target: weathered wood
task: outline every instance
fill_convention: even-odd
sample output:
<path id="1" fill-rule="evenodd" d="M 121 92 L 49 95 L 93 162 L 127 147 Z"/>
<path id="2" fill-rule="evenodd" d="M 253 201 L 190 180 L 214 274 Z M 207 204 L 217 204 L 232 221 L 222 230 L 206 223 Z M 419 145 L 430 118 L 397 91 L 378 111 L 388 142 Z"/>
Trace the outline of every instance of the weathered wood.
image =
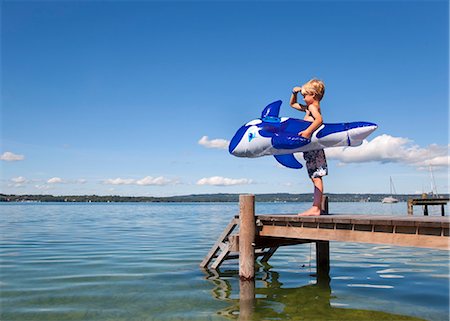
<path id="1" fill-rule="evenodd" d="M 278 245 L 277 247 L 273 247 L 269 248 L 269 249 L 265 254 L 260 261 L 263 262 L 267 262 L 273 255 L 278 248 Z"/>
<path id="2" fill-rule="evenodd" d="M 223 244 L 225 245 L 221 246 L 221 250 L 222 250 L 218 257 L 216 258 L 214 262 L 211 266 L 211 268 L 216 269 L 220 266 L 225 259 L 226 259 L 230 252 L 228 244 Z"/>
<path id="3" fill-rule="evenodd" d="M 288 225 L 294 223 L 303 223 L 303 227 L 307 223 L 332 223 L 336 224 L 340 223 L 347 224 L 372 225 L 386 225 L 390 226 L 401 225 L 410 226 L 415 225 L 419 226 L 422 225 L 437 224 L 435 226 L 448 227 L 450 223 L 450 219 L 446 217 L 436 216 L 422 217 L 400 216 L 370 215 L 361 215 L 331 214 L 326 216 L 304 217 L 289 215 L 275 215 L 271 216 L 267 215 L 258 215 L 257 218 L 263 225 Z M 309 227 L 314 225 L 308 224 Z"/>
<path id="4" fill-rule="evenodd" d="M 240 203 L 240 207 L 239 246 L 239 274 L 241 279 L 246 280 L 253 280 L 255 273 L 255 250 L 254 245 L 256 233 L 255 214 L 255 195 L 240 195 L 239 199 Z"/>
<path id="5" fill-rule="evenodd" d="M 280 226 L 264 225 L 260 232 L 260 236 L 269 236 L 295 238 L 316 240 L 339 241 L 347 242 L 366 243 L 383 244 L 403 246 L 449 250 L 449 238 L 444 236 L 440 236 L 417 234 L 389 233 L 355 230 L 335 230 L 315 228 L 295 227 Z"/>
<path id="6" fill-rule="evenodd" d="M 254 249 L 264 249 L 277 247 L 284 246 L 295 245 L 307 243 L 311 243 L 311 240 L 296 239 L 292 239 L 281 237 L 264 237 L 257 235 L 255 239 L 255 244 Z M 239 235 L 235 234 L 229 236 L 230 252 L 239 252 Z"/>
<path id="7" fill-rule="evenodd" d="M 222 244 L 226 241 L 228 237 L 233 231 L 240 221 L 236 219 L 232 219 L 230 223 L 228 224 L 211 249 L 204 259 L 200 264 L 200 267 L 204 268 L 208 266 L 212 260 L 216 257 L 221 245 Z"/>

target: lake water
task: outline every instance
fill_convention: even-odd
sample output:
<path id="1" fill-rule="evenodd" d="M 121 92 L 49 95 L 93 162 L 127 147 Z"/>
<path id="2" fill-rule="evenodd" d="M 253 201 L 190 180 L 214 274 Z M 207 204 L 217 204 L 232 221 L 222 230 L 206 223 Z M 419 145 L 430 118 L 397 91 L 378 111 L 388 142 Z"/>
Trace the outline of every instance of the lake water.
<path id="1" fill-rule="evenodd" d="M 159 203 L 59 204 L 55 203 L 15 204 L 0 204 L 0 266 L 1 286 L 0 317 L 1 321 L 14 320 L 222 320 L 238 319 L 240 311 L 238 266 L 237 261 L 226 261 L 218 272 L 201 270 L 198 266 L 228 222 L 238 213 L 239 207 L 237 203 Z M 308 244 L 280 248 L 266 265 L 260 267 L 256 275 L 256 299 L 251 320 L 449 320 L 449 257 L 446 251 L 378 245 L 330 242 L 331 280 L 329 289 L 315 285 L 315 247 Z M 330 203 L 330 213 L 372 213 L 406 215 L 406 203 L 384 205 L 380 203 Z M 311 204 L 301 203 L 256 203 L 257 214 L 280 213 L 295 213 L 305 209 Z"/>

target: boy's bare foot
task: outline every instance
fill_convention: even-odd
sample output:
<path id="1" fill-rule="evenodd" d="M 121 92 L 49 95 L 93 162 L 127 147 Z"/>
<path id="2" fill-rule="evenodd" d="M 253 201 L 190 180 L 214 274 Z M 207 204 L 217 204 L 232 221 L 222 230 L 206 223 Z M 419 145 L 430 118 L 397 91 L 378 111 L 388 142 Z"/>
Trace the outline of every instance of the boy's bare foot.
<path id="1" fill-rule="evenodd" d="M 312 207 L 306 211 L 298 214 L 300 216 L 319 216 L 321 213 L 320 207 L 314 206 Z"/>

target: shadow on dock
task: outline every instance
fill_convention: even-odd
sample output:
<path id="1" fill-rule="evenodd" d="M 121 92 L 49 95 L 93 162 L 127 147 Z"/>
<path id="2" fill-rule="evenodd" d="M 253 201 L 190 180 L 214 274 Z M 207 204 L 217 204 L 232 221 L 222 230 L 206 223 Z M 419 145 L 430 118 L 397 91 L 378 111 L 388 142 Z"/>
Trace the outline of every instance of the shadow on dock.
<path id="1" fill-rule="evenodd" d="M 259 267 L 254 280 L 250 281 L 243 281 L 238 278 L 238 270 L 218 270 L 201 269 L 207 274 L 205 278 L 214 284 L 212 294 L 214 298 L 230 303 L 228 307 L 217 312 L 221 316 L 234 320 L 302 320 L 315 321 L 332 320 L 361 321 L 386 320 L 424 321 L 424 319 L 378 311 L 345 308 L 333 306 L 332 299 L 337 299 L 333 295 L 329 282 L 310 284 L 294 288 L 284 287 L 278 272 L 270 270 L 271 266 L 267 263 Z"/>

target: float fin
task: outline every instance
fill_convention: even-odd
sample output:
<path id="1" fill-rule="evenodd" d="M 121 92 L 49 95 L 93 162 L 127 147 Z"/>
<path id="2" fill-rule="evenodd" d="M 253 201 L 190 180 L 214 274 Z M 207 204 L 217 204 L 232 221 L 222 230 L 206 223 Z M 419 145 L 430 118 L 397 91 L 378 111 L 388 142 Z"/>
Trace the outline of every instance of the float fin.
<path id="1" fill-rule="evenodd" d="M 274 155 L 275 159 L 282 165 L 289 168 L 296 169 L 300 169 L 304 166 L 295 158 L 294 154 L 285 154 L 281 155 Z"/>
<path id="2" fill-rule="evenodd" d="M 282 103 L 281 99 L 277 101 L 273 102 L 265 107 L 261 115 L 261 119 L 267 119 L 265 120 L 273 119 L 277 119 L 279 116 L 280 107 Z"/>

